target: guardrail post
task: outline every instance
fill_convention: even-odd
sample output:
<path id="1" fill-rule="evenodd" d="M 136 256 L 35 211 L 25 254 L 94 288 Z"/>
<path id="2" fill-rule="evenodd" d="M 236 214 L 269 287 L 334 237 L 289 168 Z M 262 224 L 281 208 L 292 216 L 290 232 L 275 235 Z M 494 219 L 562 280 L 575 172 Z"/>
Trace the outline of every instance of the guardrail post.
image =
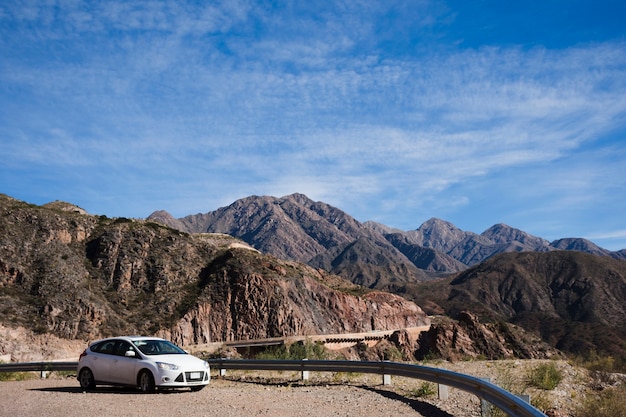
<path id="1" fill-rule="evenodd" d="M 40 378 L 42 379 L 46 379 L 47 377 L 48 372 L 44 370 L 40 371 Z"/>
<path id="2" fill-rule="evenodd" d="M 447 400 L 448 398 L 448 386 L 442 384 L 438 384 L 438 398 L 441 400 Z"/>
<path id="3" fill-rule="evenodd" d="M 491 404 L 485 400 L 486 399 L 481 398 L 481 417 L 485 417 L 489 416 L 490 412 Z M 481 379 L 488 382 L 491 382 L 491 378 L 487 377 L 481 378 Z"/>
<path id="4" fill-rule="evenodd" d="M 391 375 L 384 373 L 385 369 L 384 362 L 382 367 L 383 371 L 383 385 L 388 386 L 392 384 L 391 379 Z M 390 362 L 388 361 L 383 361 L 386 362 Z"/>
<path id="5" fill-rule="evenodd" d="M 392 384 L 391 379 L 391 375 L 385 374 L 383 376 L 383 385 L 387 385 L 387 386 Z"/>
<path id="6" fill-rule="evenodd" d="M 309 379 L 309 371 L 303 369 L 301 373 L 301 377 L 302 381 L 308 381 Z M 307 361 L 308 359 L 304 358 L 303 361 Z"/>

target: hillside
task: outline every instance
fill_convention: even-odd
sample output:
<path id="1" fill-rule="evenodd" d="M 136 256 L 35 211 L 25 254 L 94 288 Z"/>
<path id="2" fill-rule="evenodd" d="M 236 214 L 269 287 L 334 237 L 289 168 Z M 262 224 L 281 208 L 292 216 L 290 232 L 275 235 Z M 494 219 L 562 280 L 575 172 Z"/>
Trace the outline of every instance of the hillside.
<path id="1" fill-rule="evenodd" d="M 117 334 L 157 334 L 168 337 L 183 345 L 254 338 L 396 329 L 427 324 L 429 320 L 417 305 L 398 296 L 369 290 L 303 264 L 259 253 L 240 240 L 221 234 L 187 234 L 152 222 L 87 215 L 65 203 L 38 207 L 0 195 L 0 325 L 9 328 L 20 328 L 69 340 L 87 340 Z M 4 353 L 8 340 L 0 341 L 0 353 Z"/>
<path id="2" fill-rule="evenodd" d="M 165 211 L 155 211 L 148 219 L 189 233 L 215 232 L 228 234 L 243 240 L 260 251 L 284 259 L 295 260 L 328 270 L 354 282 L 373 288 L 382 288 L 398 281 L 419 282 L 462 271 L 499 253 L 514 252 L 544 252 L 556 250 L 574 250 L 626 260 L 626 251 L 613 252 L 603 249 L 584 239 L 562 239 L 551 242 L 504 224 L 496 224 L 480 234 L 463 231 L 447 221 L 431 218 L 415 230 L 403 231 L 373 222 L 360 223 L 348 214 L 323 202 L 316 202 L 301 194 L 293 194 L 279 198 L 267 196 L 250 196 L 208 213 L 191 215 L 176 219 Z"/>
<path id="3" fill-rule="evenodd" d="M 626 261 L 571 251 L 553 251 L 544 253 L 525 252 L 501 254 L 452 277 L 414 286 L 388 288 L 420 304 L 428 314 L 445 314 L 455 318 L 464 310 L 470 310 L 481 316 L 484 321 L 508 321 L 539 335 L 552 346 L 566 352 L 584 354 L 593 351 L 626 359 Z"/>
<path id="4" fill-rule="evenodd" d="M 244 225 L 257 224 L 257 235 L 283 249 L 296 248 L 314 253 L 313 243 L 337 242 L 310 259 L 310 265 L 261 253 L 243 241 L 223 233 L 187 233 L 150 221 L 92 216 L 72 204 L 57 202 L 38 207 L 0 195 L 0 313 L 0 353 L 6 351 L 7 335 L 19 328 L 68 340 L 82 340 L 122 333 L 160 334 L 185 344 L 291 335 L 395 329 L 417 326 L 431 321 L 425 314 L 439 315 L 428 334 L 418 340 L 409 340 L 399 333 L 393 340 L 407 357 L 436 354 L 450 358 L 461 357 L 551 357 L 555 347 L 569 353 L 595 351 L 623 357 L 626 337 L 624 305 L 626 300 L 624 260 L 572 251 L 543 250 L 546 242 L 504 225 L 497 225 L 483 235 L 466 234 L 447 222 L 433 220 L 418 234 L 403 233 L 374 223 L 361 224 L 333 208 L 296 194 L 280 202 L 252 197 L 236 211 L 225 209 L 218 217 L 227 225 L 238 212 Z M 436 278 L 446 267 L 460 261 L 421 244 L 442 247 L 456 239 L 465 242 L 475 255 L 488 246 L 536 248 L 534 252 L 502 252 L 453 276 Z M 305 231 L 310 240 L 287 246 L 275 236 L 293 237 Z M 278 212 L 290 232 L 271 231 Z M 415 266 L 421 262 L 438 269 L 426 271 Z M 268 214 L 265 220 L 255 217 L 254 210 Z M 302 226 L 294 218 L 309 219 Z M 469 244 L 489 241 L 487 246 Z M 327 271 L 343 274 L 349 281 Z"/>

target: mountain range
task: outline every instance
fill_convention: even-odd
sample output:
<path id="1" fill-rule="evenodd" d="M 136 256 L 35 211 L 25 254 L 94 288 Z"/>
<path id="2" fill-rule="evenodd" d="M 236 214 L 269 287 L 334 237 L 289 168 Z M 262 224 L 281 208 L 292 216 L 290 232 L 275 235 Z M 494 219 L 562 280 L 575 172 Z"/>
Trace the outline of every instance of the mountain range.
<path id="1" fill-rule="evenodd" d="M 251 196 L 211 212 L 176 219 L 164 211 L 153 212 L 149 219 L 189 233 L 218 232 L 238 237 L 259 250 L 281 258 L 294 259 L 335 274 L 359 285 L 399 294 L 415 302 L 430 315 L 444 315 L 451 318 L 466 317 L 470 310 L 483 322 L 516 324 L 539 336 L 551 346 L 570 352 L 581 353 L 597 350 L 626 360 L 626 250 L 611 252 L 583 238 L 563 238 L 551 242 L 504 224 L 496 224 L 480 234 L 464 231 L 444 220 L 432 218 L 414 230 L 404 231 L 373 222 L 360 223 L 346 213 L 325 203 L 313 201 L 300 193 L 283 197 Z M 450 333 L 434 324 L 430 338 L 437 339 L 437 332 Z"/>
<path id="2" fill-rule="evenodd" d="M 0 354 L 25 346 L 39 334 L 75 341 L 122 333 L 158 334 L 186 344 L 280 336 L 393 329 L 432 324 L 416 341 L 399 334 L 393 339 L 406 357 L 441 356 L 447 358 L 551 357 L 555 349 L 576 354 L 602 353 L 626 362 L 626 266 L 624 251 L 608 252 L 581 238 L 549 242 L 505 225 L 496 225 L 481 234 L 465 232 L 444 221 L 432 218 L 414 231 L 401 231 L 373 222 L 360 223 L 335 207 L 295 194 L 283 198 L 249 196 L 217 211 L 175 219 L 164 211 L 154 213 L 147 220 L 94 216 L 71 204 L 57 201 L 39 207 L 0 194 Z M 17 327 L 26 329 L 36 335 L 9 342 Z"/>
<path id="3" fill-rule="evenodd" d="M 480 234 L 461 230 L 451 223 L 433 217 L 414 230 L 404 231 L 373 222 L 360 223 L 348 214 L 323 202 L 316 202 L 301 194 L 293 194 L 279 198 L 267 196 L 251 196 L 236 201 L 230 205 L 205 214 L 195 214 L 176 219 L 166 211 L 156 211 L 147 218 L 188 233 L 216 232 L 228 234 L 241 239 L 262 252 L 271 254 L 280 258 L 295 260 L 325 269 L 359 284 L 375 288 L 390 282 L 405 281 L 424 281 L 446 274 L 459 272 L 482 262 L 499 253 L 512 252 L 546 252 L 558 250 L 572 250 L 626 260 L 626 249 L 613 252 L 599 247 L 592 242 L 582 238 L 563 238 L 552 242 L 504 224 L 496 224 Z"/>
<path id="4" fill-rule="evenodd" d="M 155 223 L 132 219 L 90 215 L 70 203 L 58 202 L 36 206 L 0 194 L 0 355 L 9 354 L 15 360 L 34 360 L 33 356 L 18 356 L 15 351 L 27 348 L 53 350 L 52 339 L 87 341 L 118 334 L 146 334 L 166 337 L 182 345 L 202 344 L 274 337 L 363 332 L 411 328 L 429 325 L 430 319 L 415 303 L 390 293 L 366 289 L 336 276 L 295 261 L 287 261 L 259 252 L 242 241 L 224 234 L 188 234 Z M 48 335 L 45 346 L 32 346 L 37 335 Z M 14 334 L 26 335 L 15 340 Z"/>

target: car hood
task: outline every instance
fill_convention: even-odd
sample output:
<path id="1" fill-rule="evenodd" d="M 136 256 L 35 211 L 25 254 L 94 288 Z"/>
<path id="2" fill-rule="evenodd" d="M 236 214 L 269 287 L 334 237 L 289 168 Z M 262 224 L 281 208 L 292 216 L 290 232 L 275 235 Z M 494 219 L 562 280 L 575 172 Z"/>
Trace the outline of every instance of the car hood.
<path id="1" fill-rule="evenodd" d="M 151 361 L 158 362 L 163 362 L 177 365 L 186 368 L 204 369 L 204 361 L 192 355 L 186 354 L 172 354 L 170 355 L 146 355 Z"/>

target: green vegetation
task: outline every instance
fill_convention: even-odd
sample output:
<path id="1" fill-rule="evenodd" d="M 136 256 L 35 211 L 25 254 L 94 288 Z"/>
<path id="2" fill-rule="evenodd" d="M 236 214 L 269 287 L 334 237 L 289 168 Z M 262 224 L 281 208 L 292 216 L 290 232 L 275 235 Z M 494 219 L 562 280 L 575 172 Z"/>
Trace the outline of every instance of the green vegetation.
<path id="1" fill-rule="evenodd" d="M 123 217 L 119 217 L 114 220 L 114 224 L 132 223 L 134 221 L 131 219 Z"/>
<path id="2" fill-rule="evenodd" d="M 626 401 L 623 400 L 626 398 L 626 386 L 623 384 L 615 388 L 606 389 L 602 391 L 586 396 L 586 397 L 578 408 L 576 414 L 577 417 L 626 417 Z"/>
<path id="3" fill-rule="evenodd" d="M 545 390 L 552 390 L 556 388 L 563 379 L 563 374 L 561 370 L 559 370 L 555 363 L 551 362 L 547 363 L 541 364 L 531 370 L 528 376 L 528 382 L 530 386 Z"/>
<path id="4" fill-rule="evenodd" d="M 433 396 L 437 393 L 436 389 L 433 383 L 427 382 L 422 382 L 419 387 L 412 390 L 409 394 L 410 395 L 416 398 L 420 398 Z"/>
<path id="5" fill-rule="evenodd" d="M 531 396 L 531 405 L 545 413 L 549 409 L 553 408 L 554 403 L 546 391 L 541 391 Z"/>
<path id="6" fill-rule="evenodd" d="M 403 360 L 403 356 L 401 351 L 394 345 L 385 348 L 383 352 L 383 359 L 385 360 L 392 361 L 396 361 L 398 362 Z"/>
<path id="7" fill-rule="evenodd" d="M 502 388 L 516 395 L 523 394 L 520 390 L 521 385 L 520 385 L 518 380 L 513 376 L 512 372 L 508 369 L 499 370 L 495 383 Z M 504 411 L 497 407 L 491 404 L 488 404 L 487 412 L 486 415 L 490 417 L 506 417 L 508 416 Z"/>
<path id="8" fill-rule="evenodd" d="M 273 360 L 299 360 L 306 359 L 323 360 L 328 359 L 328 351 L 322 343 L 314 343 L 308 339 L 305 343 L 295 343 L 289 346 L 285 345 L 276 346 L 266 349 L 256 355 L 256 359 Z"/>
<path id="9" fill-rule="evenodd" d="M 591 350 L 585 357 L 577 359 L 578 364 L 592 372 L 594 378 L 601 380 L 609 374 L 616 373 L 626 373 L 626 360 L 621 357 L 615 357 L 608 355 L 600 355 L 595 350 Z"/>
<path id="10" fill-rule="evenodd" d="M 0 381 L 22 381 L 32 379 L 36 378 L 32 372 L 0 372 Z M 0 363 L 4 363 L 1 360 Z"/>

